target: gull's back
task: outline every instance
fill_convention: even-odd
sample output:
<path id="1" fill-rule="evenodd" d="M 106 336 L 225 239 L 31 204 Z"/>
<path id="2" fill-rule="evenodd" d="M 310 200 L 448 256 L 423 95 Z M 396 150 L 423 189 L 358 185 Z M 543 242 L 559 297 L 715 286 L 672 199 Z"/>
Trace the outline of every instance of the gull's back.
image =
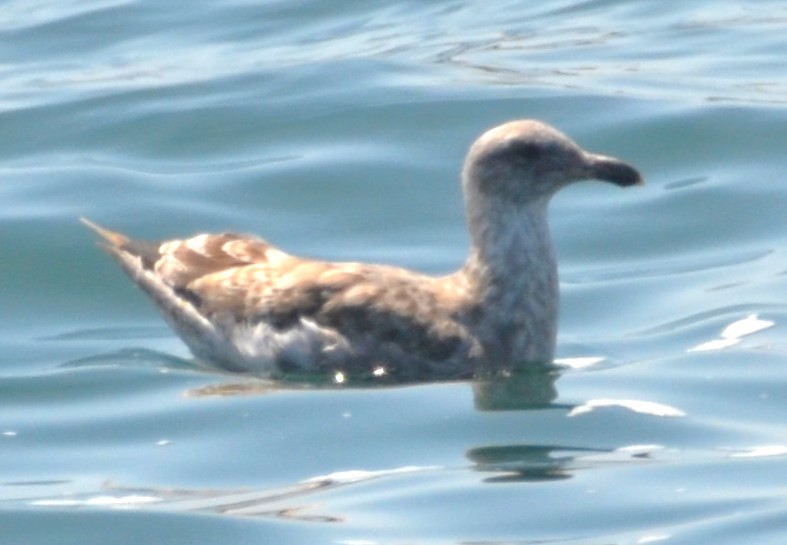
<path id="1" fill-rule="evenodd" d="M 462 323 L 464 290 L 455 277 L 434 278 L 394 267 L 356 263 L 335 263 L 303 259 L 286 254 L 260 239 L 233 234 L 201 235 L 188 239 L 154 243 L 139 242 L 84 221 L 105 239 L 105 246 L 139 287 L 149 294 L 168 321 L 198 357 L 234 370 L 273 373 L 304 372 L 366 374 L 387 374 L 404 381 L 425 378 L 460 378 L 472 375 L 472 359 L 479 349 Z"/>

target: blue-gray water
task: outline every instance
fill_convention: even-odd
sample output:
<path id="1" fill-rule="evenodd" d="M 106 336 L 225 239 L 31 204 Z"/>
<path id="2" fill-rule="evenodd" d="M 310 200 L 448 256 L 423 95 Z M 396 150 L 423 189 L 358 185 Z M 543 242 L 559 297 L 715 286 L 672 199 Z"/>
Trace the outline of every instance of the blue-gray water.
<path id="1" fill-rule="evenodd" d="M 0 539 L 3 544 L 203 543 L 472 544 L 775 544 L 787 541 L 787 264 L 785 206 L 787 195 L 787 3 L 783 1 L 608 1 L 258 2 L 242 1 L 9 0 L 0 5 Z M 392 263 L 436 274 L 462 263 L 467 242 L 457 175 L 466 147 L 481 131 L 501 121 L 532 116 L 553 123 L 588 148 L 636 163 L 647 179 L 646 187 L 623 191 L 595 182 L 572 187 L 554 200 L 550 216 L 563 276 L 559 356 L 571 364 L 553 384 L 528 383 L 496 405 L 495 392 L 469 382 L 389 388 L 315 389 L 269 383 L 198 368 L 149 304 L 76 222 L 80 214 L 144 239 L 180 236 L 205 230 L 255 232 L 297 254 Z M 550 398 L 535 408 L 515 408 L 517 397 Z"/>

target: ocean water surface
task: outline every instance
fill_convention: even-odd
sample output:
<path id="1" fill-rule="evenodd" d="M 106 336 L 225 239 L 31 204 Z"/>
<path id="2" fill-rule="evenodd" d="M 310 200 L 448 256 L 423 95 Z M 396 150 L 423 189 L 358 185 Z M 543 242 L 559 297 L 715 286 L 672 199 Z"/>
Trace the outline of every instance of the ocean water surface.
<path id="1" fill-rule="evenodd" d="M 0 5 L 0 530 L 3 544 L 205 543 L 468 544 L 783 544 L 787 538 L 787 224 L 784 212 L 787 189 L 787 3 L 692 0 L 667 7 L 660 1 L 418 2 L 212 1 L 170 5 L 149 0 L 10 0 Z M 461 265 L 468 245 L 457 173 L 467 147 L 481 131 L 508 119 L 543 118 L 594 151 L 617 156 L 640 167 L 647 185 L 625 191 L 600 183 L 579 184 L 556 196 L 549 215 L 560 264 L 562 297 L 558 354 L 564 370 L 500 383 L 459 382 L 393 386 L 286 383 L 216 371 L 198 363 L 76 219 L 81 215 L 140 238 L 154 239 L 225 230 L 256 233 L 292 252 L 326 259 L 386 262 L 440 275 Z"/>

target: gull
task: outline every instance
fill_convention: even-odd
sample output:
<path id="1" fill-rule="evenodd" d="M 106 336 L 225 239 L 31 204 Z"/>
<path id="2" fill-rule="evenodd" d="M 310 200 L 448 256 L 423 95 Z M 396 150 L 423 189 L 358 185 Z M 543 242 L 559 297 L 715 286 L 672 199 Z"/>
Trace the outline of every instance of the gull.
<path id="1" fill-rule="evenodd" d="M 464 265 L 452 274 L 436 277 L 392 266 L 350 262 L 330 262 L 294 256 L 259 238 L 232 233 L 202 234 L 190 238 L 155 242 L 138 241 L 80 218 L 103 239 L 102 245 L 152 301 L 197 359 L 231 370 L 273 377 L 302 372 L 362 377 L 389 376 L 402 381 L 463 379 L 484 374 L 551 367 L 556 343 L 559 294 L 557 266 L 547 220 L 548 205 L 554 193 L 576 181 L 595 179 L 626 187 L 643 183 L 637 169 L 618 159 L 585 151 L 560 131 L 538 120 L 517 120 L 487 130 L 470 146 L 461 175 L 471 245 Z"/>

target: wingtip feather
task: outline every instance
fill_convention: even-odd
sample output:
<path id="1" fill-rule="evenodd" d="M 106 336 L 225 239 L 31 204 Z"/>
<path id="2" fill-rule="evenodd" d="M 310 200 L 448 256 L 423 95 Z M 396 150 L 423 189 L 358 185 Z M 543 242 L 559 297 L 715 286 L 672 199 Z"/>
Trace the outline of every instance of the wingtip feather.
<path id="1" fill-rule="evenodd" d="M 119 247 L 128 242 L 129 238 L 120 233 L 112 231 L 101 226 L 84 217 L 80 217 L 79 221 L 97 234 L 108 243 L 112 247 Z"/>

